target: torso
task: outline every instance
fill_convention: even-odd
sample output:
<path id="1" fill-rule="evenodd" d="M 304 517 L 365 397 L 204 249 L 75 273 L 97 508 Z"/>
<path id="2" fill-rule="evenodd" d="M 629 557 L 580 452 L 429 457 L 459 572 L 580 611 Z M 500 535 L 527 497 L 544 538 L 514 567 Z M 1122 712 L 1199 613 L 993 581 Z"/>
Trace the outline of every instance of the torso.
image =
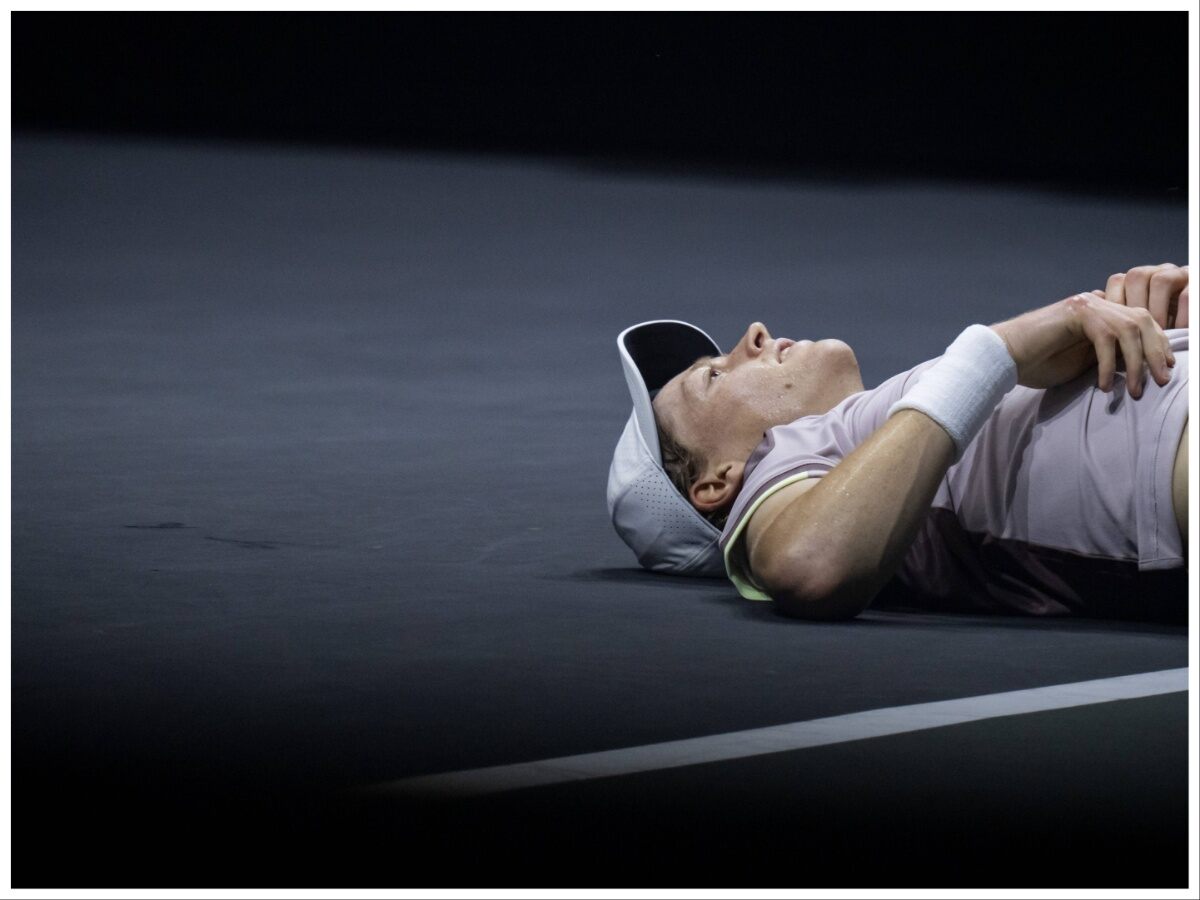
<path id="1" fill-rule="evenodd" d="M 1084 373 L 1076 384 L 1045 392 L 1017 388 L 1008 395 L 960 461 L 950 469 L 933 502 L 929 518 L 896 575 L 935 606 L 1017 610 L 1039 614 L 1122 612 L 1121 598 L 1141 596 L 1152 579 L 1186 577 L 1187 453 L 1187 332 L 1169 333 L 1180 365 L 1168 386 L 1147 385 L 1146 396 L 1134 402 L 1122 389 L 1104 393 L 1094 389 L 1094 373 Z M 848 399 L 825 416 L 806 417 L 770 430 L 747 464 L 746 483 L 734 504 L 722 540 L 732 571 L 750 562 L 739 558 L 738 526 L 770 512 L 769 500 L 753 513 L 755 501 L 769 495 L 773 486 L 803 474 L 817 480 L 884 423 L 890 406 L 933 360 Z M 753 596 L 734 577 L 743 596 Z M 1172 502 L 1174 516 L 1164 515 Z"/>

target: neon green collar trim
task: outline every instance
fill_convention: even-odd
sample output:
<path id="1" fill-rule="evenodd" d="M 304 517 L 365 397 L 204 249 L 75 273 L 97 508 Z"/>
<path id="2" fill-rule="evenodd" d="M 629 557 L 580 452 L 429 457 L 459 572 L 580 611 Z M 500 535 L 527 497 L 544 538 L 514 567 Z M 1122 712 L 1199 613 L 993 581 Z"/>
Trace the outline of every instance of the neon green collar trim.
<path id="1" fill-rule="evenodd" d="M 741 554 L 735 560 L 734 552 L 742 538 L 744 530 L 753 514 L 766 499 L 782 488 L 809 477 L 809 473 L 804 472 L 783 479 L 762 493 L 741 517 L 725 547 L 723 556 L 728 578 L 732 581 L 741 596 L 746 599 L 769 602 L 772 598 L 761 590 L 751 579 L 748 572 L 740 571 L 739 559 L 745 559 L 745 554 Z"/>

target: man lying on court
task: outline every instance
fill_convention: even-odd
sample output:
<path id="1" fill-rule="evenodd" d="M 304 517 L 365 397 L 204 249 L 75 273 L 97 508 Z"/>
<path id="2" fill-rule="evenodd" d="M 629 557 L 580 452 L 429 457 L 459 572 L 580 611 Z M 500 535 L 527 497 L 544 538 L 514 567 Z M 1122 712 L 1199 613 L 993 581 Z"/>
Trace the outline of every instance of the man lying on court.
<path id="1" fill-rule="evenodd" d="M 968 326 L 942 355 L 865 391 L 851 347 L 838 340 L 800 341 L 776 338 L 755 322 L 728 355 L 695 326 L 669 320 L 643 323 L 622 331 L 617 343 L 635 407 L 612 459 L 607 500 L 615 528 L 648 570 L 691 575 L 727 575 L 744 598 L 773 601 L 787 615 L 813 619 L 852 618 L 895 582 L 927 609 L 1148 618 L 1155 609 L 1182 618 L 1186 605 L 1188 268 L 1163 263 L 1111 276 L 1105 290 L 1081 293 L 992 326 Z"/>

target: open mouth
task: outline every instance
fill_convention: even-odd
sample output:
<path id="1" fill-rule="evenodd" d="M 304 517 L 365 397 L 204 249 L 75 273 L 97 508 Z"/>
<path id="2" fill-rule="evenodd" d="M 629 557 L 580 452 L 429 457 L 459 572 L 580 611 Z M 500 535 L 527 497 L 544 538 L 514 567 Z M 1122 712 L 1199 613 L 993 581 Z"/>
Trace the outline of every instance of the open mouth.
<path id="1" fill-rule="evenodd" d="M 789 339 L 781 338 L 777 340 L 776 350 L 777 348 L 777 361 L 781 362 L 791 348 L 796 342 Z"/>

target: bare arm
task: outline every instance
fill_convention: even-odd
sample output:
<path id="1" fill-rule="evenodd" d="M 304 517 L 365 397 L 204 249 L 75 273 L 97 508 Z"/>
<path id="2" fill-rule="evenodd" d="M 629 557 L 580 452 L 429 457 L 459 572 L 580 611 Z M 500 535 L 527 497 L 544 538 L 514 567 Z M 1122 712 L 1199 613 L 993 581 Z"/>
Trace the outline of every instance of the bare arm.
<path id="1" fill-rule="evenodd" d="M 799 481 L 770 496 L 754 514 L 747 526 L 747 552 L 750 569 L 765 591 L 790 615 L 818 619 L 849 618 L 861 612 L 892 575 L 910 546 L 954 455 L 954 445 L 945 429 L 917 410 L 902 410 L 891 418 L 822 479 Z"/>
<path id="2" fill-rule="evenodd" d="M 823 478 L 798 482 L 769 497 L 749 520 L 746 536 L 747 559 L 753 578 L 789 615 L 818 619 L 848 618 L 860 613 L 893 574 L 910 545 L 956 452 L 951 438 L 936 421 L 916 410 L 900 410 Z M 1003 338 L 1017 366 L 1019 384 L 1044 389 L 1070 380 L 1095 365 L 1100 388 L 1111 389 L 1118 352 L 1125 362 L 1131 398 L 1142 396 L 1143 364 L 1160 384 L 1166 383 L 1173 361 L 1164 332 L 1145 308 L 1126 307 L 1093 293 L 1074 296 L 991 327 Z"/>

